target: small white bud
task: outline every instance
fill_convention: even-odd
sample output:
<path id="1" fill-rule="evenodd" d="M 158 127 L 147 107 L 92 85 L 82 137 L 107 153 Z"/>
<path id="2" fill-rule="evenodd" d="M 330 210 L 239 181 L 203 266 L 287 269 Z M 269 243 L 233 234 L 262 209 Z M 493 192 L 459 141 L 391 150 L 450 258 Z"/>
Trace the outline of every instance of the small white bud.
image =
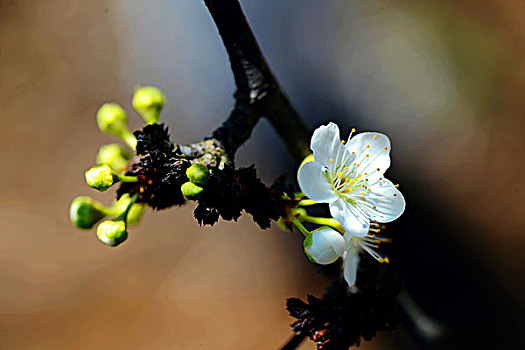
<path id="1" fill-rule="evenodd" d="M 304 241 L 303 245 L 306 254 L 312 262 L 324 265 L 330 264 L 336 261 L 344 253 L 346 246 L 346 242 L 341 234 L 333 229 L 326 227 L 322 227 L 322 228 L 312 231 Z"/>

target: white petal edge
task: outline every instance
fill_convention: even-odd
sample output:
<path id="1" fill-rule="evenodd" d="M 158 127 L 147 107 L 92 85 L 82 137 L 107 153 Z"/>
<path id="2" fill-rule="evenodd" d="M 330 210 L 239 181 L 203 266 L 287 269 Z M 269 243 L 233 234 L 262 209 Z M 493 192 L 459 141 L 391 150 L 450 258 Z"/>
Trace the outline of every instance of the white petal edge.
<path id="1" fill-rule="evenodd" d="M 339 198 L 334 192 L 325 174 L 326 172 L 322 165 L 315 161 L 306 163 L 298 170 L 298 181 L 301 191 L 309 198 L 315 201 L 323 203 L 331 203 Z"/>
<path id="2" fill-rule="evenodd" d="M 335 123 L 331 122 L 329 124 L 318 127 L 314 132 L 311 139 L 310 147 L 313 152 L 315 161 L 319 162 L 323 165 L 329 168 L 331 173 L 336 162 L 337 155 L 343 153 L 346 147 L 341 143 L 339 127 Z M 333 162 L 329 162 L 331 158 Z"/>
<path id="3" fill-rule="evenodd" d="M 370 187 L 370 191 L 367 191 L 366 202 L 367 211 L 371 219 L 383 223 L 392 222 L 401 216 L 405 209 L 406 205 L 404 197 L 392 182 L 387 179 L 383 179 Z"/>
<path id="4" fill-rule="evenodd" d="M 345 237 L 357 236 L 362 237 L 366 236 L 369 230 L 370 224 L 369 218 L 365 216 L 363 212 L 359 210 L 342 198 L 339 199 L 331 203 L 329 207 L 331 215 L 342 225 L 345 230 Z"/>

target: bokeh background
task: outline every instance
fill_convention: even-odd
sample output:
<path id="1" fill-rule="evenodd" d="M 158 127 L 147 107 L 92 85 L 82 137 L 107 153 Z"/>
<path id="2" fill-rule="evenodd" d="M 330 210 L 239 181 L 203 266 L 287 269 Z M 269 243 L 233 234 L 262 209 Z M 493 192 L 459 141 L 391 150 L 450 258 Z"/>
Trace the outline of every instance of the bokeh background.
<path id="1" fill-rule="evenodd" d="M 291 333 L 284 305 L 286 297 L 322 293 L 328 282 L 303 255 L 300 237 L 276 229 L 260 231 L 248 216 L 235 223 L 222 223 L 201 229 L 192 217 L 192 205 L 148 214 L 123 246 L 113 250 L 100 244 L 93 232 L 82 232 L 71 226 L 67 214 L 70 201 L 77 195 L 91 195 L 109 204 L 112 194 L 97 195 L 84 184 L 83 173 L 93 162 L 99 146 L 114 140 L 98 132 L 94 116 L 102 102 L 117 101 L 130 111 L 131 92 L 136 84 L 161 86 L 169 100 L 163 116 L 174 140 L 183 143 L 206 137 L 226 118 L 233 102 L 234 86 L 227 57 L 208 12 L 200 0 L 126 1 L 0 0 L 0 97 L 1 115 L 0 160 L 0 349 L 276 349 Z M 407 213 L 393 226 L 392 263 L 409 292 L 427 313 L 452 329 L 454 348 L 523 348 L 524 285 L 525 183 L 525 3 L 520 0 L 365 0 L 241 0 L 241 4 L 271 66 L 297 110 L 312 128 L 328 121 L 338 122 L 342 129 L 375 130 L 389 134 L 393 144 L 393 164 L 388 176 L 399 183 L 407 201 Z M 268 183 L 282 173 L 294 174 L 291 159 L 268 123 L 263 119 L 237 157 L 238 165 L 256 164 L 261 178 Z M 403 326 L 361 346 L 365 349 L 396 348 L 403 349 L 421 347 Z M 138 117 L 131 115 L 133 129 L 142 126 Z M 304 343 L 303 349 L 313 349 L 312 343 Z"/>

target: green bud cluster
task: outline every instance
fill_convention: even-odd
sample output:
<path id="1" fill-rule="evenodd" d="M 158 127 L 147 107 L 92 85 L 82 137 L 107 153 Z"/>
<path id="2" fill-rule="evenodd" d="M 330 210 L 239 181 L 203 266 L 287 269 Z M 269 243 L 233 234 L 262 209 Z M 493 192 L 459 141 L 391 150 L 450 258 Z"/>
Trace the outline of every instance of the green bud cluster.
<path id="1" fill-rule="evenodd" d="M 186 175 L 190 181 L 183 184 L 181 188 L 182 193 L 187 200 L 196 200 L 200 199 L 204 190 L 204 186 L 207 184 L 209 177 L 209 170 L 202 164 L 197 163 L 190 166 L 186 171 Z"/>
<path id="2" fill-rule="evenodd" d="M 69 215 L 72 223 L 77 227 L 83 229 L 91 229 L 98 222 L 109 216 L 114 216 L 114 218 L 100 223 L 97 229 L 97 236 L 102 243 L 111 246 L 116 246 L 125 241 L 128 235 L 126 226 L 135 224 L 139 222 L 148 205 L 140 203 L 135 203 L 137 196 L 132 197 L 128 194 L 124 194 L 111 207 L 107 207 L 91 198 L 86 196 L 81 196 L 74 199 L 70 206 Z M 96 158 L 97 164 L 86 171 L 85 176 L 86 181 L 89 186 L 100 191 L 105 191 L 118 182 L 138 182 L 138 177 L 124 175 L 129 162 L 132 158 L 132 154 L 120 144 L 113 143 L 101 147 Z M 117 103 L 105 103 L 98 109 L 96 117 L 98 127 L 103 132 L 121 139 L 132 149 L 136 148 L 137 141 L 129 129 L 127 112 Z M 135 89 L 131 105 L 147 124 L 154 124 L 158 122 L 161 111 L 165 103 L 165 98 L 161 91 L 154 87 L 149 86 Z M 194 181 L 203 184 L 203 177 Z"/>

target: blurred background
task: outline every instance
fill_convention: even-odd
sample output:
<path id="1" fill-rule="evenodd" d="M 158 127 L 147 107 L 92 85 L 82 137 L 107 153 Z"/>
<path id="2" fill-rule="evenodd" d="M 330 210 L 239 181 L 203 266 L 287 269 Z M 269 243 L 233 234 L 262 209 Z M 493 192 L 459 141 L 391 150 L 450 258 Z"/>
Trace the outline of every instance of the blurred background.
<path id="1" fill-rule="evenodd" d="M 83 172 L 94 163 L 99 146 L 115 141 L 97 130 L 94 113 L 103 102 L 115 101 L 131 112 L 130 99 L 135 84 L 160 86 L 169 100 L 163 116 L 176 142 L 192 142 L 208 135 L 226 118 L 233 103 L 234 83 L 222 43 L 202 0 L 126 1 L 0 0 L 0 103 L 1 109 L 0 168 L 0 349 L 276 349 L 291 333 L 284 300 L 289 296 L 321 295 L 328 282 L 302 253 L 301 238 L 274 228 L 262 232 L 246 215 L 236 223 L 221 222 L 214 227 L 199 227 L 192 216 L 193 205 L 148 214 L 123 245 L 113 250 L 99 243 L 94 232 L 76 230 L 68 220 L 69 202 L 77 195 L 90 195 L 109 204 L 112 193 L 101 195 L 85 186 Z M 338 122 L 345 135 L 354 126 L 358 131 L 375 130 L 389 134 L 393 145 L 393 163 L 388 175 L 401 185 L 408 209 L 400 221 L 390 226 L 393 237 L 391 261 L 408 291 L 430 316 L 449 325 L 454 342 L 451 348 L 519 348 L 525 346 L 516 333 L 524 328 L 525 185 L 525 3 L 520 0 L 365 0 L 240 0 L 265 55 L 291 101 L 312 128 L 328 121 Z M 255 163 L 262 179 L 267 183 L 283 173 L 295 174 L 290 156 L 267 122 L 262 120 L 237 156 L 237 166 Z M 365 349 L 408 349 L 422 346 L 402 327 L 361 346 Z M 139 118 L 130 113 L 132 128 L 142 127 Z M 301 347 L 313 350 L 311 341 Z"/>

